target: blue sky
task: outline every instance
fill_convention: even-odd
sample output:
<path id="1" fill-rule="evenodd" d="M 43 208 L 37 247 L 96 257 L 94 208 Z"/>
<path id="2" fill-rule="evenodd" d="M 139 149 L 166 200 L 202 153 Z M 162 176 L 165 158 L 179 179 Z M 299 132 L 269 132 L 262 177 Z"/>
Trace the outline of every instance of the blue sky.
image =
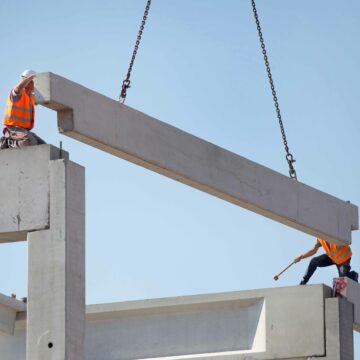
<path id="1" fill-rule="evenodd" d="M 37 107 L 36 132 L 49 143 L 57 145 L 62 141 L 72 160 L 86 167 L 87 303 L 99 303 L 138 299 L 297 285 L 305 271 L 307 259 L 294 266 L 275 283 L 271 277 L 296 257 L 312 247 L 315 239 L 307 235 L 77 142 L 57 133 L 55 112 Z M 287 175 L 283 146 L 256 32 L 250 1 L 176 0 L 154 0 L 134 67 L 126 104 L 152 116 Z M 360 205 L 360 168 L 358 164 L 360 126 L 359 119 L 360 75 L 358 69 L 360 54 L 358 47 L 360 4 L 357 0 L 337 1 L 333 0 L 273 1 L 258 0 L 257 5 L 291 152 L 297 160 L 295 166 L 300 181 L 354 204 Z M 4 105 L 8 92 L 25 68 L 53 72 L 116 99 L 127 69 L 146 0 L 52 2 L 40 0 L 31 2 L 2 0 L 0 4 L 0 36 L 2 45 L 0 95 Z M 0 261 L 3 271 L 0 277 L 0 293 L 16 292 L 20 298 L 26 294 L 27 244 L 1 245 Z M 337 268 L 319 269 L 310 282 L 331 284 Z M 353 232 L 353 268 L 360 272 L 360 234 Z M 356 348 L 359 355 L 360 337 L 356 333 Z"/>

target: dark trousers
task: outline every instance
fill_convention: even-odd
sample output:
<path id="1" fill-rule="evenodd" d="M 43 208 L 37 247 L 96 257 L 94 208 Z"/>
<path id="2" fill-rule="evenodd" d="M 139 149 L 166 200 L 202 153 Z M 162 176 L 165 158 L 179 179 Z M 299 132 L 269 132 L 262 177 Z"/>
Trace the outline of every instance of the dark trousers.
<path id="1" fill-rule="evenodd" d="M 330 258 L 328 255 L 324 254 L 319 256 L 312 258 L 307 269 L 305 274 L 303 278 L 305 283 L 307 283 L 318 267 L 325 267 L 329 266 L 336 265 L 340 277 L 343 277 L 348 276 L 351 268 L 350 263 L 351 258 L 349 259 L 345 262 L 339 265 L 334 263 Z"/>

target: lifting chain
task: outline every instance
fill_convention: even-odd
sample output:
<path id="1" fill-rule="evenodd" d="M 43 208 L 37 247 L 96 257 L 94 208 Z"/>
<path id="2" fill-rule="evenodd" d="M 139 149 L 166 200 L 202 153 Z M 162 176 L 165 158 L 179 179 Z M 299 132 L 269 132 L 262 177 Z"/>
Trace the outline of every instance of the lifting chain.
<path id="1" fill-rule="evenodd" d="M 297 180 L 297 176 L 296 171 L 293 164 L 296 160 L 294 159 L 292 154 L 290 153 L 287 141 L 284 127 L 281 115 L 280 108 L 274 84 L 272 77 L 270 66 L 266 50 L 261 28 L 259 20 L 255 3 L 255 0 L 251 0 L 254 15 L 257 28 L 263 56 L 271 89 L 276 110 L 277 116 L 279 123 L 282 137 L 286 153 L 286 160 L 288 164 L 289 168 L 289 172 L 290 178 Z"/>
<path id="2" fill-rule="evenodd" d="M 119 98 L 119 102 L 124 103 L 125 102 L 127 89 L 130 88 L 130 82 L 131 84 L 130 78 L 132 69 L 137 53 L 146 21 L 150 7 L 151 3 L 151 0 L 147 0 L 147 2 L 142 20 L 140 27 L 135 45 L 131 59 L 126 77 L 123 81 L 122 86 L 121 92 Z"/>

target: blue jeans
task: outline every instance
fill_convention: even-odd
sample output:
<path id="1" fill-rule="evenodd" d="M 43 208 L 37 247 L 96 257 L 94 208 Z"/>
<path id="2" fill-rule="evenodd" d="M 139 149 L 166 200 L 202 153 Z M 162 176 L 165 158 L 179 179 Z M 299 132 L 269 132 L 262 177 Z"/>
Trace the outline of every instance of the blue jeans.
<path id="1" fill-rule="evenodd" d="M 305 274 L 303 278 L 304 279 L 304 283 L 307 283 L 318 267 L 326 267 L 334 265 L 336 265 L 340 277 L 343 277 L 348 276 L 351 268 L 350 263 L 351 258 L 341 264 L 337 264 L 333 262 L 329 256 L 325 254 L 312 258 L 307 269 Z"/>

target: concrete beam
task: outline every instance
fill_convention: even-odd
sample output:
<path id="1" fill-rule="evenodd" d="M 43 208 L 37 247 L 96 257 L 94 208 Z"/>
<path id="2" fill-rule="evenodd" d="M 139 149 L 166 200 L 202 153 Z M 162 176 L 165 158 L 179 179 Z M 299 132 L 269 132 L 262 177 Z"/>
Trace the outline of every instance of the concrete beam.
<path id="1" fill-rule="evenodd" d="M 85 359 L 90 360 L 121 360 L 132 359 L 185 360 L 213 359 L 224 360 L 268 360 L 285 359 L 308 360 L 312 359 L 341 360 L 353 360 L 352 305 L 345 299 L 332 298 L 332 289 L 322 285 L 312 285 L 222 293 L 148 300 L 86 306 L 86 324 Z M 0 336 L 1 360 L 17 360 L 24 357 L 25 346 L 22 334 L 26 331 L 26 321 L 19 315 L 13 338 Z"/>
<path id="2" fill-rule="evenodd" d="M 64 134 L 94 147 L 137 164 L 171 178 L 304 232 L 338 244 L 351 244 L 351 230 L 358 230 L 358 208 L 353 205 L 291 179 L 272 170 L 194 136 L 68 80 L 52 73 L 43 73 L 36 76 L 35 82 L 37 103 L 57 111 L 59 129 Z"/>
<path id="3" fill-rule="evenodd" d="M 48 171 L 49 161 L 59 157 L 59 149 L 49 145 L 42 145 L 17 149 L 8 149 L 0 151 L 0 238 L 0 243 L 26 240 L 27 232 L 49 228 L 49 192 Z M 65 157 L 69 156 L 64 151 Z"/>
<path id="4" fill-rule="evenodd" d="M 15 322 L 17 313 L 26 311 L 26 304 L 21 301 L 12 298 L 4 295 L 0 293 L 0 333 L 7 335 L 13 335 L 14 333 Z"/>
<path id="5" fill-rule="evenodd" d="M 103 305 L 87 306 L 87 328 L 86 359 L 93 360 L 101 358 L 105 360 L 146 359 L 217 359 L 222 360 L 259 359 L 263 360 L 278 359 L 306 358 L 310 356 L 324 356 L 326 349 L 324 327 L 324 298 L 331 295 L 330 289 L 323 286 L 316 286 L 279 288 L 244 291 L 131 302 Z"/>

